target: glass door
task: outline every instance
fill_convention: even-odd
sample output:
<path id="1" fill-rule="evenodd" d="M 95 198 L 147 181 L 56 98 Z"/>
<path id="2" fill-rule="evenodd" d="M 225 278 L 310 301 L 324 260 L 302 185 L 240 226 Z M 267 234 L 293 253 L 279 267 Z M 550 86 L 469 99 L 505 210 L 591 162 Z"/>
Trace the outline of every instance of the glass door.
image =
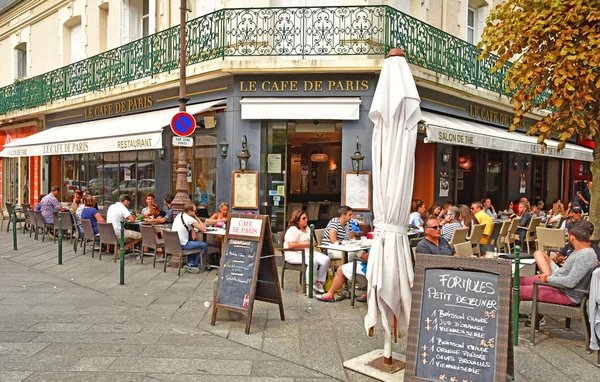
<path id="1" fill-rule="evenodd" d="M 260 213 L 270 216 L 271 225 L 271 229 L 274 235 L 285 230 L 288 217 L 286 215 L 286 200 L 287 146 L 287 124 L 284 122 L 264 122 L 266 125 L 266 129 L 263 125 L 262 147 L 267 148 L 262 151 L 260 178 L 261 182 L 260 189 Z"/>

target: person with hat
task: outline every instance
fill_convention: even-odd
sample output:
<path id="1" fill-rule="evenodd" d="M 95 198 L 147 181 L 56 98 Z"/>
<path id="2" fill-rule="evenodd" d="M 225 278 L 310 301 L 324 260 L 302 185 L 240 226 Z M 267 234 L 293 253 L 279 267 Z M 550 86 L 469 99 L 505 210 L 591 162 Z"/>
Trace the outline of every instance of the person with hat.
<path id="1" fill-rule="evenodd" d="M 568 234 L 568 226 L 573 222 L 579 221 L 582 220 L 583 209 L 579 206 L 575 205 L 570 209 L 569 218 L 564 221 L 561 226 L 561 228 L 565 230 Z"/>

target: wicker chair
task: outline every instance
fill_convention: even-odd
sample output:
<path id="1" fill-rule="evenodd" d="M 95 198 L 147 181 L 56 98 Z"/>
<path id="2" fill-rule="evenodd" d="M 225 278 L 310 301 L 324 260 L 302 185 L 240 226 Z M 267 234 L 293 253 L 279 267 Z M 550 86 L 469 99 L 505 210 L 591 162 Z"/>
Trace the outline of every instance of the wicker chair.
<path id="1" fill-rule="evenodd" d="M 303 248 L 283 248 L 284 238 L 285 232 L 281 231 L 282 232 L 278 232 L 278 242 L 282 246 L 279 250 L 283 258 L 283 264 L 281 274 L 281 288 L 284 289 L 284 275 L 286 270 L 293 270 L 299 272 L 299 282 L 302 286 L 303 294 L 306 295 L 307 291 L 305 279 L 308 268 L 306 261 L 307 251 Z M 290 263 L 285 260 L 285 252 L 295 252 L 301 254 L 301 264 L 296 264 Z"/>
<path id="2" fill-rule="evenodd" d="M 464 228 L 459 228 L 454 230 L 449 244 L 453 247 L 456 243 L 457 244 L 465 242 L 469 231 L 469 230 L 468 226 Z"/>
<path id="3" fill-rule="evenodd" d="M 141 224 L 140 226 L 140 230 L 142 237 L 142 248 L 147 247 L 153 250 L 153 267 L 155 268 L 156 264 L 157 252 L 159 248 L 163 248 L 163 255 L 164 253 L 164 243 L 165 243 L 163 239 L 157 239 L 154 228 L 153 226 Z M 141 259 L 141 264 L 143 264 L 143 252 L 140 257 Z"/>
<path id="4" fill-rule="evenodd" d="M 537 227 L 536 231 L 537 235 L 536 243 L 538 250 L 546 251 L 549 249 L 559 249 L 565 246 L 565 237 L 564 230 L 552 228 L 547 228 Z"/>
<path id="5" fill-rule="evenodd" d="M 99 235 L 95 235 L 90 219 L 81 219 L 81 225 L 83 229 L 83 234 L 80 236 L 82 244 L 83 250 L 83 255 L 85 255 L 87 244 L 91 242 L 92 244 L 92 258 L 94 257 L 94 253 L 96 248 L 95 241 L 99 239 Z M 101 248 L 98 248 L 100 254 L 101 252 Z M 74 244 L 77 245 L 77 242 Z"/>
<path id="6" fill-rule="evenodd" d="M 464 242 L 460 243 L 457 243 L 453 245 L 456 254 L 459 256 L 464 257 L 471 257 L 474 255 L 473 248 L 471 242 Z"/>
<path id="7" fill-rule="evenodd" d="M 518 227 L 519 219 L 517 218 L 513 218 L 509 226 L 507 234 L 504 240 L 505 250 L 506 248 L 506 253 L 510 253 L 511 251 L 510 245 L 515 243 L 515 235 Z"/>
<path id="8" fill-rule="evenodd" d="M 483 245 L 482 249 L 480 250 L 484 252 L 492 250 L 495 248 L 503 226 L 506 223 L 506 227 L 508 228 L 508 222 L 506 222 L 495 221 L 493 224 L 493 228 L 488 240 L 487 244 Z"/>
<path id="9" fill-rule="evenodd" d="M 37 241 L 40 228 L 42 232 L 42 240 L 44 243 L 46 233 L 53 230 L 54 224 L 52 223 L 47 223 L 45 222 L 41 211 L 33 211 L 33 215 L 36 221 L 36 226 L 37 228 L 35 234 L 35 238 Z"/>
<path id="10" fill-rule="evenodd" d="M 118 238 L 116 234 L 112 223 L 105 223 L 97 222 L 98 227 L 100 243 L 99 260 L 101 260 L 102 252 L 102 244 L 110 245 L 114 245 L 114 262 L 116 263 L 118 256 L 118 251 L 120 244 L 120 238 Z M 126 243 L 132 240 L 125 239 L 125 243 Z"/>
<path id="11" fill-rule="evenodd" d="M 594 269 L 585 276 L 587 279 L 587 285 L 586 289 L 571 289 L 555 284 L 536 281 L 534 283 L 531 314 L 535 324 L 531 324 L 531 345 L 535 345 L 535 334 L 539 329 L 539 314 L 546 314 L 552 316 L 556 316 L 565 317 L 565 329 L 570 331 L 571 318 L 581 318 L 584 330 L 586 349 L 590 353 L 590 329 L 587 304 L 589 296 L 589 285 Z M 543 286 L 555 288 L 564 291 L 569 290 L 583 293 L 584 296 L 580 304 L 576 306 L 569 306 L 543 302 L 538 302 L 538 290 L 539 286 Z"/>
<path id="12" fill-rule="evenodd" d="M 472 246 L 472 254 L 474 254 L 480 256 L 480 242 L 483 237 L 483 233 L 485 229 L 486 225 L 487 224 L 477 224 L 473 226 L 473 227 L 470 239 L 469 240 Z"/>
<path id="13" fill-rule="evenodd" d="M 307 208 L 306 212 L 308 221 L 315 221 L 319 219 L 319 215 L 320 203 L 318 202 L 308 202 Z"/>
<path id="14" fill-rule="evenodd" d="M 520 227 L 519 225 L 518 229 L 522 229 L 526 230 L 525 235 L 525 240 L 527 247 L 527 252 L 532 255 L 530 248 L 530 242 L 534 242 L 537 238 L 536 231 L 537 228 L 541 222 L 542 217 L 538 217 L 536 218 L 532 218 L 529 223 L 528 227 Z M 515 234 L 514 238 L 516 239 L 518 238 L 518 234 Z M 521 243 L 522 247 L 523 243 Z"/>
<path id="15" fill-rule="evenodd" d="M 7 233 L 9 232 L 10 226 L 12 222 L 12 218 L 14 207 L 15 206 L 11 203 L 6 202 L 5 204 L 8 212 L 9 217 L 7 227 Z M 16 223 L 25 223 L 26 219 L 24 216 L 20 215 L 18 211 L 16 215 Z M 15 229 L 15 227 L 12 228 Z"/>
<path id="16" fill-rule="evenodd" d="M 184 250 L 181 245 L 178 232 L 174 231 L 169 231 L 163 230 L 164 245 L 165 259 L 163 272 L 166 272 L 166 270 L 168 255 L 175 256 L 179 256 L 178 276 L 182 275 L 181 274 L 181 270 L 183 263 L 183 257 L 187 258 L 188 255 L 197 254 L 199 253 L 202 254 L 202 249 Z M 200 268 L 202 272 L 205 270 L 205 256 L 201 256 L 201 261 Z"/>

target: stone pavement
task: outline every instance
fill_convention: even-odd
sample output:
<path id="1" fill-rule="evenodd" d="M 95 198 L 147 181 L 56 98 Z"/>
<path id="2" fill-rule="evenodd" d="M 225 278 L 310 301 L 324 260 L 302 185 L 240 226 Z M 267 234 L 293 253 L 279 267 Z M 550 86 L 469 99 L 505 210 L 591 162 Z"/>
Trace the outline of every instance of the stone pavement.
<path id="1" fill-rule="evenodd" d="M 283 293 L 286 321 L 280 321 L 277 306 L 256 301 L 250 336 L 244 335 L 244 322 L 218 321 L 215 327 L 210 325 L 211 306 L 215 271 L 178 277 L 174 269 L 152 268 L 152 261 L 141 262 L 128 256 L 126 262 L 126 285 L 119 286 L 119 264 L 113 262 L 110 255 L 103 256 L 102 261 L 72 251 L 65 241 L 63 265 L 57 265 L 56 243 L 33 240 L 19 232 L 19 251 L 12 251 L 12 235 L 2 232 L 0 236 L 0 382 L 25 381 L 232 381 L 280 382 L 303 381 L 368 381 L 372 379 L 342 368 L 342 362 L 381 347 L 383 342 L 381 329 L 376 329 L 374 338 L 367 337 L 363 327 L 364 303 L 351 310 L 348 300 L 332 305 L 302 297 L 295 272 L 289 272 Z M 580 323 L 574 321 L 570 333 L 561 329 L 564 322 L 551 319 L 540 333 L 535 346 L 530 346 L 525 328 L 521 333 L 521 345 L 514 350 L 518 381 L 599 381 L 600 369 L 595 366 L 596 353 L 586 354 Z M 405 353 L 406 339 L 393 346 L 395 352 Z"/>

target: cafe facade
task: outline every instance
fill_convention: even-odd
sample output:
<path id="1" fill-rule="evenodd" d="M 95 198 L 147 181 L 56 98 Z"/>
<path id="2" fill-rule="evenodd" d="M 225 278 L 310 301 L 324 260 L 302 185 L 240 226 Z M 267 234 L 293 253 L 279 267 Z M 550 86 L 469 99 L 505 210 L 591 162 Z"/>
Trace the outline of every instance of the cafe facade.
<path id="1" fill-rule="evenodd" d="M 215 79 L 189 83 L 187 89 L 187 111 L 195 116 L 197 127 L 186 148 L 188 195 L 207 215 L 215 212 L 221 202 L 228 202 L 235 212 L 246 211 L 270 215 L 274 233 L 283 230 L 292 210 L 300 207 L 312 209 L 310 219 L 319 225 L 327 221 L 340 205 L 361 203 L 349 197 L 353 190 L 346 187 L 347 174 L 354 172 L 351 157 L 358 151 L 363 157 L 361 171 L 371 172 L 371 142 L 373 127 L 368 115 L 378 78 L 376 73 L 341 73 L 337 74 L 225 74 Z M 178 111 L 178 88 L 175 84 L 163 90 L 130 95 L 46 115 L 43 130 L 18 141 L 9 143 L 0 154 L 4 160 L 18 160 L 38 163 L 38 172 L 31 179 L 38 179 L 39 193 L 45 194 L 51 186 L 60 185 L 62 202 L 70 202 L 76 189 L 89 190 L 103 207 L 107 207 L 127 192 L 134 200 L 134 209 L 141 210 L 148 192 L 155 194 L 160 203 L 165 193 L 175 193 L 178 147 L 174 146 L 174 135 L 169 126 L 170 120 Z M 416 149 L 414 198 L 423 200 L 428 204 L 449 201 L 465 204 L 489 195 L 498 209 L 523 196 L 548 203 L 559 198 L 565 199 L 574 192 L 575 165 L 585 164 L 588 168 L 592 150 L 570 143 L 560 153 L 552 142 L 544 152 L 533 137 L 526 136 L 523 131 L 507 133 L 512 117 L 506 106 L 477 103 L 472 97 L 447 94 L 434 86 L 418 84 L 423 116 Z M 237 179 L 231 172 L 242 170 L 248 175 L 256 172 L 255 199 L 248 205 L 236 204 Z M 366 224 L 371 223 L 371 193 L 366 191 L 367 204 L 358 211 Z M 248 157 L 241 166 L 242 141 Z"/>

